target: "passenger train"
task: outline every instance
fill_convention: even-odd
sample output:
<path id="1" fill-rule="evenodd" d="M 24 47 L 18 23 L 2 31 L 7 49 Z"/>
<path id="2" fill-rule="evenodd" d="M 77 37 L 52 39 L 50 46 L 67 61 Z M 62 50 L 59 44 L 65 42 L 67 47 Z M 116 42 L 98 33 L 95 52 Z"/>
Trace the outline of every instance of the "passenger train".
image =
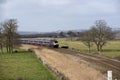
<path id="1" fill-rule="evenodd" d="M 38 45 L 47 46 L 55 48 L 58 48 L 59 46 L 59 45 L 57 40 L 38 40 L 26 39 L 20 39 L 20 42 L 23 44 L 27 44 Z"/>

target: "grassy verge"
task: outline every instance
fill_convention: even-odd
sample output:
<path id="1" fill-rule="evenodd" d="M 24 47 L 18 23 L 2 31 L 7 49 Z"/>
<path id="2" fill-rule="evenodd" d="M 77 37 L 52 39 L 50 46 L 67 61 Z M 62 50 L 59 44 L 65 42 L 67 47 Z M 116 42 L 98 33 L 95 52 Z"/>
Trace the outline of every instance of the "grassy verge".
<path id="1" fill-rule="evenodd" d="M 19 51 L 18 52 L 18 53 L 9 54 L 5 53 L 4 54 L 0 54 L 0 80 L 56 80 L 50 72 L 41 64 L 31 52 L 28 52 L 21 50 Z"/>

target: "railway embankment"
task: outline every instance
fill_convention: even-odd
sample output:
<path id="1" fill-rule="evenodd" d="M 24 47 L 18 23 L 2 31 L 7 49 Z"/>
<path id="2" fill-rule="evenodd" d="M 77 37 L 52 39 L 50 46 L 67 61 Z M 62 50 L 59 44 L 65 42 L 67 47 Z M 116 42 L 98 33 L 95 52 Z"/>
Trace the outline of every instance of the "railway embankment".
<path id="1" fill-rule="evenodd" d="M 103 80 L 107 79 L 105 77 L 105 75 L 104 75 L 99 71 L 95 69 L 94 68 L 89 66 L 86 61 L 85 61 L 79 57 L 67 54 L 61 54 L 61 53 L 54 50 L 49 49 L 36 46 L 30 45 L 22 45 L 22 48 L 27 50 L 29 49 L 33 49 L 34 52 L 38 59 L 46 66 L 55 74 L 56 74 L 59 79 L 60 80 L 69 80 L 67 79 L 72 80 Z"/>

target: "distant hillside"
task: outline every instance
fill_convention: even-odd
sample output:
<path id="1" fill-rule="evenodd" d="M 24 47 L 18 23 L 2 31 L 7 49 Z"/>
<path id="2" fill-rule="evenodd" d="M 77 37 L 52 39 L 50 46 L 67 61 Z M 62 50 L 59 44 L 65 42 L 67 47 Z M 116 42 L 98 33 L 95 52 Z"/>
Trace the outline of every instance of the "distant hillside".
<path id="1" fill-rule="evenodd" d="M 29 37 L 27 38 L 31 38 L 44 37 L 67 37 L 67 32 L 69 31 L 62 31 L 48 32 L 41 33 L 37 32 L 25 32 L 19 31 L 18 33 L 21 37 L 25 38 Z M 115 37 L 116 39 L 120 39 L 120 28 L 115 28 L 111 30 L 115 33 Z M 80 37 L 78 34 L 80 32 L 86 31 L 84 30 L 69 30 L 72 31 L 74 33 L 75 33 L 76 36 L 75 37 L 79 36 Z M 61 35 L 61 33 L 62 33 L 62 34 Z"/>
<path id="2" fill-rule="evenodd" d="M 27 32 L 23 31 L 18 31 L 18 34 L 21 35 L 28 35 L 39 34 L 38 32 L 29 32 L 25 31 Z"/>
<path id="3" fill-rule="evenodd" d="M 44 37 L 57 37 L 59 33 L 55 32 L 47 32 L 43 33 L 33 32 L 21 32 L 23 31 L 17 33 L 23 38 L 31 38 Z"/>
<path id="4" fill-rule="evenodd" d="M 119 31 L 115 33 L 115 37 L 116 39 L 120 39 L 120 31 Z"/>
<path id="5" fill-rule="evenodd" d="M 115 38 L 118 39 L 120 39 L 120 28 L 114 28 L 112 29 L 115 34 Z"/>

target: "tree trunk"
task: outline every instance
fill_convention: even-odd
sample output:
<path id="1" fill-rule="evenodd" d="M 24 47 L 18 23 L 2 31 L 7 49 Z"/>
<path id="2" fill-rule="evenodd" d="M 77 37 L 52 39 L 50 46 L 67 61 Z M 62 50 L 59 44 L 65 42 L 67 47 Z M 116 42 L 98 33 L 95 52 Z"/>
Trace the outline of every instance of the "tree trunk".
<path id="1" fill-rule="evenodd" d="M 8 48 L 8 44 L 7 43 L 6 48 L 7 54 L 9 52 Z"/>
<path id="2" fill-rule="evenodd" d="M 90 45 L 89 47 L 89 54 L 90 52 Z"/>
<path id="3" fill-rule="evenodd" d="M 97 47 L 97 51 L 100 51 L 100 48 L 98 44 Z"/>
<path id="4" fill-rule="evenodd" d="M 1 44 L 0 48 L 1 46 L 1 53 L 3 53 L 3 46 Z"/>
<path id="5" fill-rule="evenodd" d="M 13 42 L 11 45 L 11 53 L 13 53 Z"/>
<path id="6" fill-rule="evenodd" d="M 102 50 L 102 46 L 100 46 L 100 52 Z"/>

